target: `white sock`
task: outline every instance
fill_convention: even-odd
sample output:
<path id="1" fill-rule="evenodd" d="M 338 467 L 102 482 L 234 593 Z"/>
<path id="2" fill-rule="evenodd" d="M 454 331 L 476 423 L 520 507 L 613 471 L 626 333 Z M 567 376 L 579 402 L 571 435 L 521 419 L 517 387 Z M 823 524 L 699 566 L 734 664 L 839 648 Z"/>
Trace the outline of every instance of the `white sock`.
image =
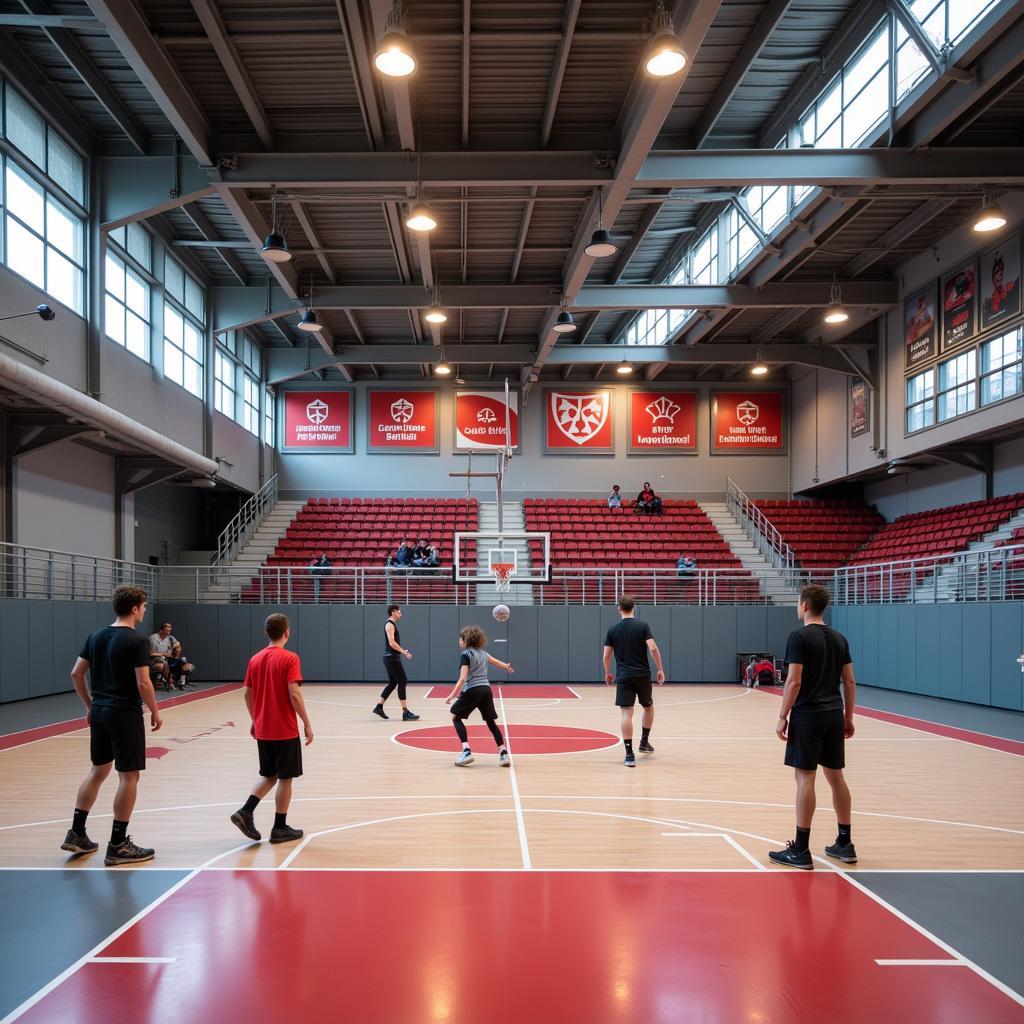
<path id="1" fill-rule="evenodd" d="M 463 745 L 463 750 L 470 750 L 470 746 L 468 742 L 464 742 Z"/>

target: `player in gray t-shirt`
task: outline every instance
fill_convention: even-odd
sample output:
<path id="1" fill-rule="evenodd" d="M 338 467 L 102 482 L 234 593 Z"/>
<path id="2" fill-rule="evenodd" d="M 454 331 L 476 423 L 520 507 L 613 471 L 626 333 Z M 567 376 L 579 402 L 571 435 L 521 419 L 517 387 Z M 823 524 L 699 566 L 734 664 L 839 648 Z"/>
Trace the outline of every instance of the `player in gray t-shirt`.
<path id="1" fill-rule="evenodd" d="M 455 766 L 466 766 L 474 760 L 470 747 L 465 721 L 474 710 L 479 710 L 499 749 L 499 765 L 510 766 L 510 760 L 503 736 L 496 723 L 498 715 L 494 705 L 493 696 L 487 674 L 488 664 L 494 665 L 510 673 L 514 671 L 511 665 L 493 658 L 483 649 L 487 637 L 480 626 L 466 626 L 459 632 L 460 658 L 460 675 L 446 701 L 451 707 L 454 728 L 462 744 L 462 752 L 455 762 Z"/>

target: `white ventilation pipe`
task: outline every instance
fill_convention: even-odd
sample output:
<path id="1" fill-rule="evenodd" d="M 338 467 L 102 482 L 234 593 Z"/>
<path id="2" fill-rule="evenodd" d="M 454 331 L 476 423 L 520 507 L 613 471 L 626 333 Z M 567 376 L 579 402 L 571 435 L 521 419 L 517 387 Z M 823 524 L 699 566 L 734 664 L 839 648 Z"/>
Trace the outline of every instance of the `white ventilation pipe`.
<path id="1" fill-rule="evenodd" d="M 131 442 L 188 470 L 206 477 L 214 477 L 220 468 L 216 462 L 203 456 L 100 402 L 55 379 L 0 352 L 0 383 L 17 393 L 33 399 L 44 405 L 97 428 L 123 441 Z"/>

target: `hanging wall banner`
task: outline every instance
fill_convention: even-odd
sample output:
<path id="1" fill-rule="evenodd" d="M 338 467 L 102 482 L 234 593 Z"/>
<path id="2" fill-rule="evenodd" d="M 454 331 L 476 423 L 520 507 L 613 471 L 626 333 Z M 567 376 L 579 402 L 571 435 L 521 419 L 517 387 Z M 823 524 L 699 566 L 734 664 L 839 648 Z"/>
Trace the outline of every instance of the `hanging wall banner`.
<path id="1" fill-rule="evenodd" d="M 437 410 L 438 398 L 436 390 L 369 390 L 368 428 L 368 451 L 375 453 L 396 452 L 409 452 L 434 453 L 438 452 Z"/>
<path id="2" fill-rule="evenodd" d="M 691 391 L 647 390 L 631 390 L 629 400 L 629 436 L 628 451 L 632 454 L 660 453 L 668 451 L 693 454 L 697 452 L 696 430 L 697 408 L 697 394 Z"/>
<path id="3" fill-rule="evenodd" d="M 976 262 L 973 258 L 942 278 L 943 315 L 942 320 L 942 349 L 946 350 L 960 345 L 974 337 L 977 330 L 977 279 Z"/>
<path id="4" fill-rule="evenodd" d="M 865 381 L 861 378 L 851 378 L 850 391 L 850 436 L 855 437 L 867 432 L 869 428 L 870 406 L 870 391 Z"/>
<path id="5" fill-rule="evenodd" d="M 612 415 L 612 392 L 608 390 L 589 390 L 568 389 L 547 391 L 545 395 L 545 450 L 552 453 L 582 452 L 587 453 L 611 453 L 614 449 Z"/>
<path id="6" fill-rule="evenodd" d="M 736 452 L 747 454 L 758 451 L 765 451 L 775 454 L 784 451 L 786 446 L 783 430 L 783 392 L 714 392 L 712 398 L 712 450 L 717 453 Z"/>
<path id="7" fill-rule="evenodd" d="M 484 450 L 502 450 L 506 444 L 506 408 L 504 391 L 483 391 L 457 391 L 455 395 L 455 447 L 457 451 Z M 519 392 L 509 391 L 508 420 L 511 433 L 511 447 L 518 450 L 520 442 L 519 417 Z"/>
<path id="8" fill-rule="evenodd" d="M 311 389 L 290 389 L 283 392 L 284 418 L 282 452 L 299 452 L 353 453 L 352 405 L 352 392 L 347 390 Z"/>
<path id="9" fill-rule="evenodd" d="M 1017 315 L 1021 308 L 1020 288 L 1021 268 L 1021 235 L 1014 235 L 1007 238 L 999 245 L 981 253 L 978 288 L 980 299 L 981 330 L 985 330 Z"/>
<path id="10" fill-rule="evenodd" d="M 904 326 L 905 366 L 909 370 L 932 359 L 936 355 L 938 326 L 936 303 L 936 282 L 932 281 L 926 286 L 911 293 L 905 297 L 903 321 Z"/>

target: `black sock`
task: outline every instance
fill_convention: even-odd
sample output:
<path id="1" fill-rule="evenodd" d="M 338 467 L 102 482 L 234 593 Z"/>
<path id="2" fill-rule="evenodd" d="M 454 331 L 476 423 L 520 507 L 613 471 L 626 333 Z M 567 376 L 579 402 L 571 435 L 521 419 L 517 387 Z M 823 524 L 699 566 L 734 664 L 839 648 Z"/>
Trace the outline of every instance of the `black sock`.
<path id="1" fill-rule="evenodd" d="M 808 851 L 809 845 L 810 829 L 803 829 L 797 826 L 796 831 L 796 836 L 794 844 L 794 848 L 796 852 L 800 853 Z"/>
<path id="2" fill-rule="evenodd" d="M 125 841 L 128 825 L 128 821 L 123 821 L 113 820 L 110 843 L 116 847 Z"/>
<path id="3" fill-rule="evenodd" d="M 252 814 L 260 801 L 260 798 L 251 793 L 243 806 L 242 810 Z"/>
<path id="4" fill-rule="evenodd" d="M 89 812 L 76 808 L 74 812 L 72 827 L 73 831 L 79 834 L 84 834 L 86 830 L 86 820 Z"/>
<path id="5" fill-rule="evenodd" d="M 851 843 L 851 824 L 840 824 L 838 826 L 838 834 L 837 843 L 844 845 Z"/>
<path id="6" fill-rule="evenodd" d="M 641 743 L 644 744 L 648 742 L 651 729 L 649 728 L 642 728 L 642 732 Z"/>
<path id="7" fill-rule="evenodd" d="M 275 815 L 274 828 L 286 828 L 286 813 L 276 812 Z"/>
<path id="8" fill-rule="evenodd" d="M 627 754 L 633 754 L 632 739 L 624 739 L 624 743 Z"/>

